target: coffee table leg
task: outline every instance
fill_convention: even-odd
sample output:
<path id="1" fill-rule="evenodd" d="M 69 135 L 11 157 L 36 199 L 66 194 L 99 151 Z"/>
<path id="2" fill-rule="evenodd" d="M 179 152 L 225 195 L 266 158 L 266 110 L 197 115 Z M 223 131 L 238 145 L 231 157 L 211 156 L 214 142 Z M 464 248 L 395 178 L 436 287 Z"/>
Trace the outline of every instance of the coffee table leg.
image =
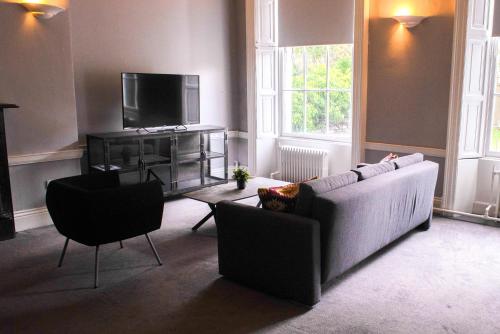
<path id="1" fill-rule="evenodd" d="M 196 231 L 207 221 L 213 216 L 215 216 L 216 210 L 216 206 L 213 204 L 208 204 L 211 210 L 211 212 L 207 215 L 199 222 L 193 227 L 192 226 L 192 231 Z"/>

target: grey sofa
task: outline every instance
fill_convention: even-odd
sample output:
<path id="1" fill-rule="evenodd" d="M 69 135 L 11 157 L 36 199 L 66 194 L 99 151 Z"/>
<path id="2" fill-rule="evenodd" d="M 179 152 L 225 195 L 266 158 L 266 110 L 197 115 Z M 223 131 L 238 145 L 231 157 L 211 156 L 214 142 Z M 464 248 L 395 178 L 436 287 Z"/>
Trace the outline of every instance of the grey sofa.
<path id="1" fill-rule="evenodd" d="M 424 160 L 421 153 L 401 158 L 393 162 L 366 166 L 346 173 L 302 184 L 295 213 L 280 213 L 230 202 L 221 202 L 217 209 L 218 249 L 220 275 L 271 294 L 312 306 L 320 300 L 322 286 L 342 274 L 382 248 L 415 228 L 427 230 L 431 224 L 434 193 L 438 174 L 438 164 Z"/>

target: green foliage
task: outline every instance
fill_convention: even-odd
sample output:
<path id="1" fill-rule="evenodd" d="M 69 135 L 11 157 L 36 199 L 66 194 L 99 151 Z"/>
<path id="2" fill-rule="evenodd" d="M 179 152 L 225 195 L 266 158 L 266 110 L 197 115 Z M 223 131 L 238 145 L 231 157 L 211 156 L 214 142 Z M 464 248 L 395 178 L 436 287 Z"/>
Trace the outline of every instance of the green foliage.
<path id="1" fill-rule="evenodd" d="M 322 133 L 333 132 L 342 132 L 348 129 L 350 125 L 351 109 L 352 65 L 352 45 L 340 45 L 296 47 L 287 50 L 290 54 L 291 65 L 289 78 L 285 78 L 291 89 L 329 89 L 329 93 L 325 91 L 316 92 L 286 91 L 286 86 L 284 98 L 290 100 L 291 126 L 292 132 Z M 327 130 L 327 114 L 329 119 L 330 128 Z M 303 52 L 306 52 L 306 64 L 304 64 Z M 304 73 L 306 69 L 306 82 L 304 82 Z M 329 68 L 327 74 L 327 59 L 328 57 Z"/>
<path id="2" fill-rule="evenodd" d="M 233 178 L 236 180 L 242 180 L 245 182 L 247 182 L 250 177 L 250 173 L 244 168 L 242 167 L 238 167 L 234 169 L 233 174 Z"/>
<path id="3" fill-rule="evenodd" d="M 492 134 L 491 139 L 490 150 L 495 151 L 500 151 L 500 129 L 495 127 L 495 128 L 492 129 Z"/>

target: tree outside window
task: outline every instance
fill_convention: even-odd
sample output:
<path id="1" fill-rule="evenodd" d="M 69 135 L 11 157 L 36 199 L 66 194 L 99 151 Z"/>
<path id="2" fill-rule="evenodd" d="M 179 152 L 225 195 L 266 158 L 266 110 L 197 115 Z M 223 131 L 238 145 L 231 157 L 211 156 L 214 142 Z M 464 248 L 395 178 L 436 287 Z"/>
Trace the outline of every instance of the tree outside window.
<path id="1" fill-rule="evenodd" d="M 282 100 L 283 122 L 283 133 L 290 135 L 321 136 L 336 138 L 344 137 L 349 139 L 351 135 L 352 111 L 352 44 L 289 47 L 281 49 L 282 59 Z"/>
<path id="2" fill-rule="evenodd" d="M 491 136 L 490 140 L 489 149 L 491 151 L 500 153 L 500 44 L 496 40 L 497 46 L 496 73 L 495 78 L 495 83 L 493 101 L 493 105 L 491 129 Z"/>

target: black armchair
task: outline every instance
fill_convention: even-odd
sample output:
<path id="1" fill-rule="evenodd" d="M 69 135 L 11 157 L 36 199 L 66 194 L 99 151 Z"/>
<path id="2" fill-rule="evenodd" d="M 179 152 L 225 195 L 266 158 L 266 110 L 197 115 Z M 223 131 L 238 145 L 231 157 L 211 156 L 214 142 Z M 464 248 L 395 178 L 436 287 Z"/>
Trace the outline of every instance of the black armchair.
<path id="1" fill-rule="evenodd" d="M 163 264 L 148 234 L 148 233 L 161 228 L 164 202 L 163 193 L 160 182 L 156 181 L 140 184 L 121 186 L 117 172 L 108 172 L 104 173 L 76 176 L 55 180 L 48 185 L 46 197 L 46 204 L 51 217 L 58 231 L 67 238 L 59 262 L 58 267 L 62 265 L 67 246 L 70 239 L 88 246 L 96 246 L 94 287 L 98 288 L 99 258 L 99 246 L 107 243 L 120 242 L 120 246 L 123 247 L 122 240 L 127 239 L 141 235 L 145 235 L 159 264 Z"/>

